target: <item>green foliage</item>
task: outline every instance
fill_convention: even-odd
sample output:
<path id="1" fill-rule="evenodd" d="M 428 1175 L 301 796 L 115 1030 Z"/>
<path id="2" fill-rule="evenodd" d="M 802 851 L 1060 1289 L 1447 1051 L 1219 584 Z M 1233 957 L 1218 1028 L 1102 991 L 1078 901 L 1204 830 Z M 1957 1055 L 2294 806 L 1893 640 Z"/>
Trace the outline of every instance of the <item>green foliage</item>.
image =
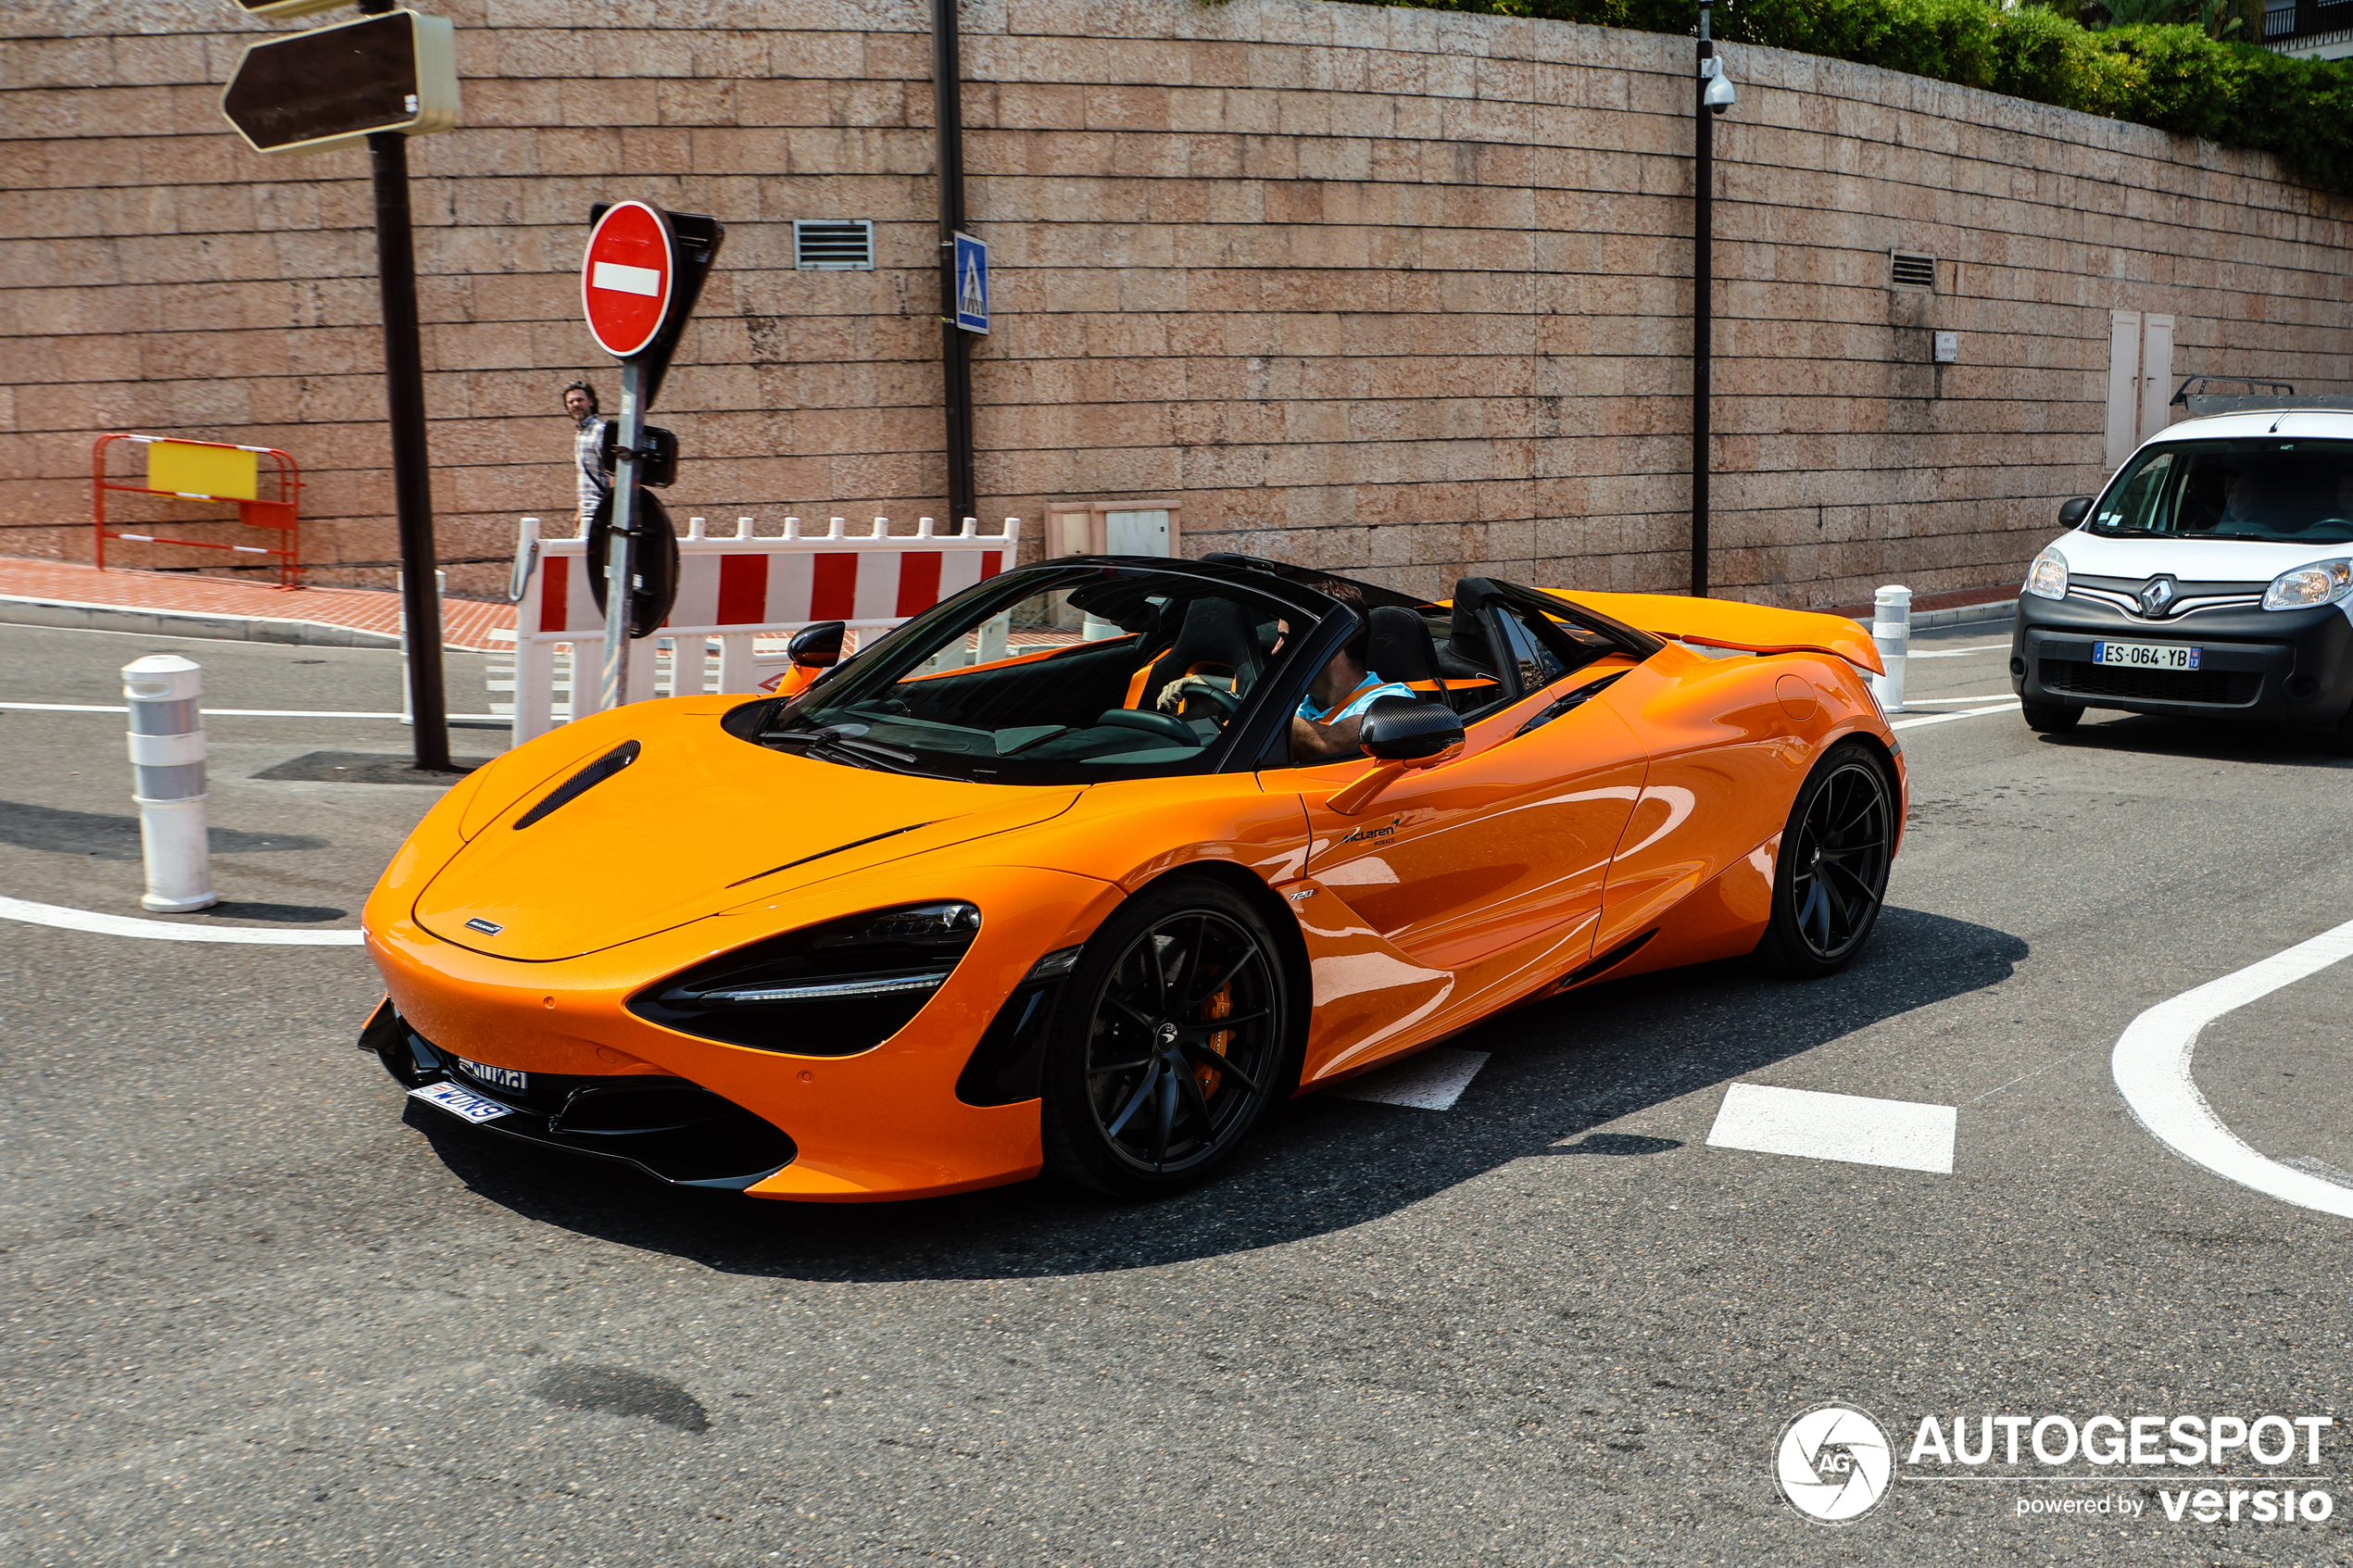
<path id="1" fill-rule="evenodd" d="M 2327 190 L 2353 192 L 2353 60 L 2293 59 L 2247 42 L 2247 0 L 2096 0 L 2084 13 L 2108 24 L 2094 30 L 2067 12 L 2030 0 L 2004 9 L 1995 0 L 1718 0 L 1715 31 L 1719 38 L 1878 66 L 2277 155 L 2293 177 Z M 1693 0 L 1385 0 L 1387 4 L 1553 19 L 1675 34 L 1693 31 Z"/>

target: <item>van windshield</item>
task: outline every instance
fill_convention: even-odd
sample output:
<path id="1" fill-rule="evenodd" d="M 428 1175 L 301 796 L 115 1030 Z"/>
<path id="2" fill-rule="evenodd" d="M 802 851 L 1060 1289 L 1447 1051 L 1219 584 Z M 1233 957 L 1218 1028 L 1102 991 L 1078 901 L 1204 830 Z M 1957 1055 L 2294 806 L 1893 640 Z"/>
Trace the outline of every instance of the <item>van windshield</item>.
<path id="1" fill-rule="evenodd" d="M 2087 526 L 2095 533 L 2331 544 L 2353 541 L 2353 442 L 2256 438 L 2171 443 L 2144 450 L 2108 490 Z"/>

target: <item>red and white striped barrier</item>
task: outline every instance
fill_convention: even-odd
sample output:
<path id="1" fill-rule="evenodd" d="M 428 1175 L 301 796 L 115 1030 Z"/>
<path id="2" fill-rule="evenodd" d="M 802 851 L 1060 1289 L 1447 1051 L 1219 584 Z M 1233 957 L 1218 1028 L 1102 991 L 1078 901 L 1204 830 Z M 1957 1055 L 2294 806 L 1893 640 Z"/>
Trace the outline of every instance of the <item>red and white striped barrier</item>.
<path id="1" fill-rule="evenodd" d="M 733 536 L 710 536 L 698 517 L 680 542 L 680 587 L 671 614 L 658 633 L 632 644 L 631 691 L 656 691 L 658 642 L 673 644 L 673 671 L 700 670 L 705 641 L 720 642 L 720 690 L 750 693 L 782 671 L 760 669 L 753 638 L 789 633 L 813 621 L 842 621 L 854 630 L 885 630 L 1016 564 L 1020 520 L 1008 517 L 1000 533 L 982 534 L 972 518 L 956 532 L 938 532 L 926 517 L 913 534 L 892 534 L 887 518 L 875 518 L 871 533 L 851 536 L 839 517 L 823 533 L 804 533 L 798 518 L 787 518 L 781 536 L 757 535 L 752 518 L 742 517 Z M 536 518 L 523 518 L 518 549 L 514 738 L 516 745 L 553 728 L 557 645 L 601 645 L 605 627 L 592 593 L 585 537 L 542 541 Z M 674 696 L 701 689 L 673 671 Z"/>

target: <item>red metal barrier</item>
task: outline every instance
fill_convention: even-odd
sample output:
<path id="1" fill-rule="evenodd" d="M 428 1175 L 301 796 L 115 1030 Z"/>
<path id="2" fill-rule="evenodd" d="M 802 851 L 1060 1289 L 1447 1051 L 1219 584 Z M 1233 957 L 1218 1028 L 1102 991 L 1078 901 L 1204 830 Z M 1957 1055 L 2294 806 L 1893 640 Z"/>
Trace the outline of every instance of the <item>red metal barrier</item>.
<path id="1" fill-rule="evenodd" d="M 217 549 L 277 558 L 280 588 L 299 588 L 298 493 L 303 483 L 292 456 L 279 449 L 112 432 L 98 437 L 93 446 L 94 554 L 96 567 L 105 571 L 107 539 Z M 277 547 L 217 543 L 109 529 L 105 496 L 111 491 L 234 504 L 244 525 L 277 531 L 282 542 Z M 106 470 L 107 447 L 119 440 L 142 444 L 146 448 L 148 484 L 132 484 L 108 480 Z M 263 456 L 274 459 L 276 498 L 260 498 L 258 461 Z"/>

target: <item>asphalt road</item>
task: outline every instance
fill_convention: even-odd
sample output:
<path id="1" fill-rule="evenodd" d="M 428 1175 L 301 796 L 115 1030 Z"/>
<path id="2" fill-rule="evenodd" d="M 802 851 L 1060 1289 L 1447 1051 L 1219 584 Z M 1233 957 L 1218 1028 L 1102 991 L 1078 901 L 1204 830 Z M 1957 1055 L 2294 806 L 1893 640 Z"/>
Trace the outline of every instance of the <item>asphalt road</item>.
<path id="1" fill-rule="evenodd" d="M 2353 1430 L 2327 1433 L 2315 1466 L 2339 1510 L 2324 1523 L 2171 1522 L 2158 1494 L 2217 1470 L 1988 1464 L 1958 1481 L 1908 1462 L 1878 1508 L 1844 1529 L 1807 1522 L 1776 1488 L 1776 1438 L 1802 1409 L 1840 1399 L 1878 1416 L 1904 1459 L 1923 1416 L 2334 1415 L 2350 1369 L 2347 1221 L 2261 1196 L 2171 1154 L 2125 1110 L 2108 1052 L 2141 1010 L 2353 918 L 2346 762 L 2284 738 L 2097 715 L 2068 737 L 2036 737 L 2007 711 L 1906 729 L 1914 807 L 1886 917 L 1863 960 L 1832 981 L 1795 985 L 1730 963 L 1579 992 L 1453 1042 L 1490 1060 L 1446 1111 L 1318 1097 L 1302 1102 L 1220 1183 L 1154 1207 L 1113 1207 L 1046 1183 L 902 1207 L 806 1208 L 684 1196 L 413 1112 L 352 1036 L 377 991 L 358 950 L 140 941 L 0 922 L 6 1172 L 0 1477 L 9 1560 L 35 1563 L 2313 1563 L 2353 1556 Z M 382 721 L 214 721 L 214 808 L 226 922 L 344 926 L 431 786 L 254 777 L 326 750 L 398 759 L 406 733 Z M 139 880 L 118 716 L 4 712 L 0 730 L 0 896 L 134 914 Z M 2194 1059 L 2213 1111 L 2265 1156 L 2353 1170 L 2345 1108 L 2349 973 L 2328 969 L 2218 1020 Z M 1710 1147 L 1710 1128 L 1734 1083 L 1957 1107 L 1950 1174 Z M 396 667 L 383 654 L 191 644 L 219 707 L 395 708 Z M 159 640 L 0 630 L 0 700 L 105 703 L 113 668 Z M 1910 676 L 1914 699 L 2007 696 L 2002 628 L 1923 633 Z M 2108 1499 L 2109 1513 L 2020 1516 L 2022 1499 Z"/>

